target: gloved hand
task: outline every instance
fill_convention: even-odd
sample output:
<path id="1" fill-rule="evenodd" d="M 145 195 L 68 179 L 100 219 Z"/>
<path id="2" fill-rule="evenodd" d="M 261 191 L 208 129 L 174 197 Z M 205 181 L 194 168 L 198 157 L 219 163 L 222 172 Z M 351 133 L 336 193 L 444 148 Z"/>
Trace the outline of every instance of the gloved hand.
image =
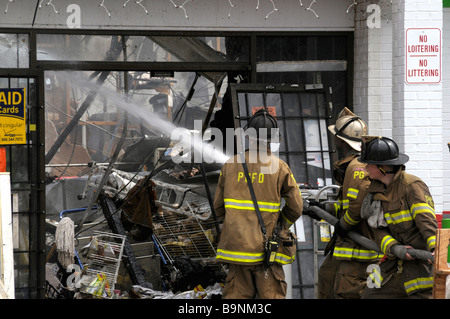
<path id="1" fill-rule="evenodd" d="M 340 222 L 340 220 L 338 220 L 336 224 L 334 226 L 334 232 L 339 235 L 343 237 L 345 237 L 346 236 L 348 231 L 343 227 L 342 226 Z"/>
<path id="2" fill-rule="evenodd" d="M 394 254 L 397 257 L 404 260 L 414 260 L 415 258 L 410 255 L 408 251 L 408 249 L 412 249 L 413 247 L 408 245 L 404 245 L 396 244 L 398 245 L 394 245 L 390 248 L 390 252 Z"/>
<path id="3" fill-rule="evenodd" d="M 314 200 L 310 200 L 308 201 L 310 206 L 316 206 L 322 209 L 322 210 L 326 210 L 326 204 L 321 203 L 320 201 Z"/>
<path id="4" fill-rule="evenodd" d="M 322 220 L 315 212 L 310 209 L 311 206 L 319 206 L 314 204 L 319 203 L 315 201 L 304 201 L 303 212 L 303 214 L 309 216 L 309 217 L 319 221 Z"/>

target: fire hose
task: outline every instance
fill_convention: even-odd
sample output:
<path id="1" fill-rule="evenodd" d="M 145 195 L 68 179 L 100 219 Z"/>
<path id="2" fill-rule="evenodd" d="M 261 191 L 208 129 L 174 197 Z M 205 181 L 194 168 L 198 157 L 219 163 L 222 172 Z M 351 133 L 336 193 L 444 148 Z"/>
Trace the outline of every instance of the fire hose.
<path id="1" fill-rule="evenodd" d="M 434 263 L 434 257 L 431 252 L 407 247 L 403 245 L 393 245 L 390 250 L 397 257 L 401 259 L 406 259 L 406 252 L 412 257 L 418 259 L 426 260 L 430 260 Z M 348 231 L 346 235 L 357 243 L 368 249 L 383 253 L 375 242 L 367 238 L 356 232 L 352 231 Z M 309 205 L 308 201 L 304 199 L 304 206 L 309 210 L 315 213 L 319 217 L 323 219 L 333 226 L 340 220 L 335 217 L 316 205 Z"/>

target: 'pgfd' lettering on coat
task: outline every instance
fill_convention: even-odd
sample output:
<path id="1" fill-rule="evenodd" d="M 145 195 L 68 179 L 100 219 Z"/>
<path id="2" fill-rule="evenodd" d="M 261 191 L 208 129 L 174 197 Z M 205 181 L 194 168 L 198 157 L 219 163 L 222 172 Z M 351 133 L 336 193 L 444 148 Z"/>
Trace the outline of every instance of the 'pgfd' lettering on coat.
<path id="1" fill-rule="evenodd" d="M 262 173 L 252 173 L 250 174 L 251 180 L 252 184 L 253 183 L 256 181 L 261 184 L 264 183 L 264 174 Z M 244 172 L 240 172 L 239 171 L 237 180 L 239 183 L 242 179 L 243 180 L 246 182 L 247 182 L 247 178 L 246 180 L 245 176 Z"/>
<path id="2" fill-rule="evenodd" d="M 353 173 L 353 178 L 355 179 L 359 179 L 361 180 L 365 178 L 365 170 L 363 169 L 355 169 Z"/>

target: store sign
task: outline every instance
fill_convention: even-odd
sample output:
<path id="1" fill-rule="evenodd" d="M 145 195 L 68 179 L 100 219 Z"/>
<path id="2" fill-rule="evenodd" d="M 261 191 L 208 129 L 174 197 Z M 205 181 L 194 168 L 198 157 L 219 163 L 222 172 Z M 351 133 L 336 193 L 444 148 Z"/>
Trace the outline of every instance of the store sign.
<path id="1" fill-rule="evenodd" d="M 436 84 L 441 82 L 441 30 L 438 28 L 411 28 L 406 30 L 406 82 L 409 84 Z"/>
<path id="2" fill-rule="evenodd" d="M 26 96 L 24 88 L 19 88 L 17 89 L 0 89 L 0 145 L 21 144 L 26 144 L 26 119 L 25 115 L 26 109 Z"/>

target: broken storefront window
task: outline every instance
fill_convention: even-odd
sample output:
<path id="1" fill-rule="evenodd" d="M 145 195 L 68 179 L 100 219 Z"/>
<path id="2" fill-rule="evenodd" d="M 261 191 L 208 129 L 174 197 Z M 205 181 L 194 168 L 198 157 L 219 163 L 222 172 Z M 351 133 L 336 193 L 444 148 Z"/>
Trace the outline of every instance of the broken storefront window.
<path id="1" fill-rule="evenodd" d="M 149 73 L 125 72 L 110 72 L 102 77 L 102 72 L 46 72 L 46 133 L 47 221 L 52 228 L 48 235 L 51 248 L 57 243 L 51 238 L 65 216 L 74 220 L 74 236 L 78 244 L 75 248 L 80 274 L 87 274 L 90 264 L 89 255 L 83 255 L 83 247 L 93 242 L 93 231 L 107 231 L 129 236 L 124 245 L 125 264 L 121 268 L 128 280 L 108 283 L 110 288 L 114 283 L 116 290 L 129 291 L 134 286 L 174 293 L 193 289 L 189 276 L 197 276 L 201 269 L 204 288 L 219 281 L 223 273 L 221 267 L 210 266 L 214 260 L 217 230 L 205 187 L 205 181 L 213 191 L 222 162 L 198 166 L 188 162 L 176 164 L 172 159 L 175 142 L 170 139 L 171 131 L 180 126 L 191 132 L 193 121 L 211 118 L 220 103 L 221 87 L 194 73 L 177 73 L 172 78 L 152 78 Z M 84 297 L 94 289 L 67 289 L 67 273 L 53 257 L 49 278 L 57 279 L 55 284 L 47 284 L 65 297 L 72 297 L 75 291 Z M 85 279 L 80 275 L 78 283 L 105 287 L 108 276 Z M 210 105 L 213 95 L 219 96 L 217 104 Z M 118 296 L 111 291 L 102 297 L 112 298 Z M 203 276 L 206 268 L 211 276 Z M 152 197 L 152 204 L 145 201 Z M 97 296 L 98 290 L 89 296 Z"/>

